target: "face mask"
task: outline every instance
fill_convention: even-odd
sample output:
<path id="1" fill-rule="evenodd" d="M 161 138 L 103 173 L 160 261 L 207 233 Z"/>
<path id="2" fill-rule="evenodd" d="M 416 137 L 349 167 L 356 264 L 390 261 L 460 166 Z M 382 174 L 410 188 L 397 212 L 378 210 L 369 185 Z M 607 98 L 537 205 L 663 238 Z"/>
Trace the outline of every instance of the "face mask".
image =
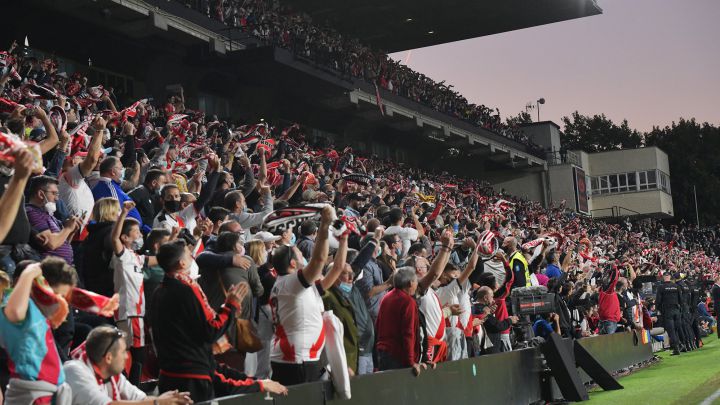
<path id="1" fill-rule="evenodd" d="M 193 259 L 191 262 L 191 263 L 189 271 L 189 275 L 192 279 L 196 279 L 199 278 L 199 268 L 197 264 Z"/>
<path id="2" fill-rule="evenodd" d="M 168 201 L 165 201 L 164 204 L 166 210 L 171 213 L 175 213 L 178 212 L 181 208 L 181 202 L 176 200 L 172 200 Z"/>
<path id="3" fill-rule="evenodd" d="M 144 243 L 144 239 L 141 237 L 139 237 L 139 238 L 133 241 L 131 245 L 131 249 L 135 251 L 138 251 L 142 249 Z"/>
<path id="4" fill-rule="evenodd" d="M 44 206 L 45 210 L 52 216 L 56 211 L 56 203 L 54 202 L 47 201 L 45 202 Z M 46 201 L 47 199 L 47 196 L 44 195 L 43 197 Z"/>
<path id="5" fill-rule="evenodd" d="M 125 180 L 126 168 L 123 167 L 121 170 L 120 179 L 121 182 L 124 178 Z"/>
<path id="6" fill-rule="evenodd" d="M 375 257 L 378 258 L 382 255 L 382 249 L 378 248 L 376 252 Z"/>
<path id="7" fill-rule="evenodd" d="M 402 248 L 397 248 L 396 251 L 395 251 L 398 257 L 402 256 Z"/>
<path id="8" fill-rule="evenodd" d="M 290 245 L 294 246 L 296 242 L 296 238 L 297 239 L 295 234 L 293 234 L 295 233 L 291 234 Z"/>
<path id="9" fill-rule="evenodd" d="M 347 283 L 341 282 L 339 286 L 339 288 L 344 294 L 349 295 L 353 286 L 353 284 L 351 283 Z"/>
<path id="10" fill-rule="evenodd" d="M 303 256 L 302 261 L 303 259 L 303 263 L 302 268 L 303 268 L 307 267 L 308 263 L 307 259 Z"/>

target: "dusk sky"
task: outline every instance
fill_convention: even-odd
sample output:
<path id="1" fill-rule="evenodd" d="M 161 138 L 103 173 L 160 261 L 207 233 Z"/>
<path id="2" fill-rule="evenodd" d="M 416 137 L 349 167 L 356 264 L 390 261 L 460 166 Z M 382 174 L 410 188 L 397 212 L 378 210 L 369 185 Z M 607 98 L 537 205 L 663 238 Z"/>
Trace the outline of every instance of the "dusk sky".
<path id="1" fill-rule="evenodd" d="M 604 113 L 616 123 L 627 117 L 631 127 L 640 130 L 650 130 L 653 125 L 665 126 L 683 116 L 720 125 L 720 0 L 598 0 L 602 15 L 573 20 L 426 48 L 392 54 L 394 59 L 409 60 L 408 66 L 439 81 L 445 80 L 471 101 L 499 108 L 503 118 L 523 110 L 526 103 L 544 97 L 547 103 L 541 107 L 541 120 L 552 120 L 562 126 L 561 118 L 576 110 L 587 115 Z"/>

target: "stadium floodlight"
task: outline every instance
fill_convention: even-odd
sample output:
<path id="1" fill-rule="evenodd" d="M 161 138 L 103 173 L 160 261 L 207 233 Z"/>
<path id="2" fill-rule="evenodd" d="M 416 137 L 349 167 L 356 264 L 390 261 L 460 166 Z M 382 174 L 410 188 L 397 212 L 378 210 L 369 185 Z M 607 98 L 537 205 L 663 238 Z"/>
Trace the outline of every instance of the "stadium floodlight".
<path id="1" fill-rule="evenodd" d="M 407 22 L 411 22 L 414 20 L 412 18 L 408 18 L 404 21 Z"/>
<path id="2" fill-rule="evenodd" d="M 543 98 L 539 98 L 536 103 L 537 109 L 538 118 L 537 121 L 540 122 L 540 105 L 545 103 L 546 100 Z"/>
<path id="3" fill-rule="evenodd" d="M 434 30 L 429 30 L 427 33 L 432 35 L 433 34 L 435 33 Z"/>

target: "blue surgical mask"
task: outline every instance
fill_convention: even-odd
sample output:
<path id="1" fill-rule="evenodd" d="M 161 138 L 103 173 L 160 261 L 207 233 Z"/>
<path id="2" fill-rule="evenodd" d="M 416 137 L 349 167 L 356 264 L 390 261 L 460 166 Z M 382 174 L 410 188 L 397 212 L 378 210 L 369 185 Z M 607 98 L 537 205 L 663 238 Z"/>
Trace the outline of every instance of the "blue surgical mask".
<path id="1" fill-rule="evenodd" d="M 296 242 L 296 235 L 293 233 L 290 240 L 290 245 L 294 246 Z"/>
<path id="2" fill-rule="evenodd" d="M 303 268 L 307 267 L 308 263 L 307 259 L 303 256 L 303 266 L 302 266 Z"/>
<path id="3" fill-rule="evenodd" d="M 341 282 L 338 287 L 345 295 L 349 295 L 352 289 L 353 285 L 352 283 L 347 283 Z"/>

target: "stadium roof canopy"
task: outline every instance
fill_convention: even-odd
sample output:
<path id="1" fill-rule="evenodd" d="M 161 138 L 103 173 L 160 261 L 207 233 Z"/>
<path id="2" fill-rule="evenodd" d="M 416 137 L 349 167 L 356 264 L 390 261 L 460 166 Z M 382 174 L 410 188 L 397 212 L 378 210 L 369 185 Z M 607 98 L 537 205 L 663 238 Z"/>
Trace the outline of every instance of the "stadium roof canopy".
<path id="1" fill-rule="evenodd" d="M 315 0 L 283 0 L 283 4 L 291 5 L 295 10 L 309 14 L 315 23 L 333 28 L 345 35 L 360 39 L 361 43 L 391 52 L 424 47 L 478 37 L 568 20 L 601 14 L 602 10 L 595 0 L 388 0 L 341 1 Z"/>

